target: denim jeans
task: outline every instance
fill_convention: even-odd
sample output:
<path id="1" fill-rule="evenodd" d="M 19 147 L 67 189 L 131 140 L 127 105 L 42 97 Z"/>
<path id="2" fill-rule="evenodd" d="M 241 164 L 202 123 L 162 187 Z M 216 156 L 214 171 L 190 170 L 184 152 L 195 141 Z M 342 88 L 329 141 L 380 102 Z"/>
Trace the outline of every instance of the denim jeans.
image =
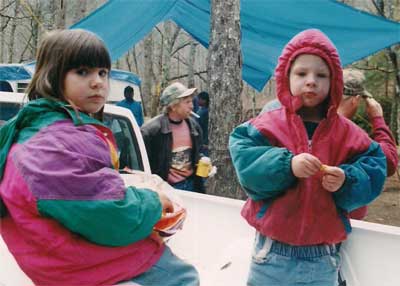
<path id="1" fill-rule="evenodd" d="M 299 285 L 316 286 L 338 286 L 338 272 L 340 265 L 340 257 L 336 246 L 332 245 L 298 246 L 293 246 L 275 241 L 268 238 L 257 232 L 255 241 L 254 250 L 247 283 L 248 286 L 260 286 L 264 285 L 273 286 L 295 286 Z"/>
<path id="2" fill-rule="evenodd" d="M 198 272 L 193 266 L 185 262 L 173 254 L 169 247 L 166 246 L 163 254 L 160 258 L 158 262 L 154 265 L 146 272 L 134 278 L 119 285 L 137 285 L 131 283 L 133 282 L 143 286 L 196 286 L 200 285 Z"/>
<path id="3" fill-rule="evenodd" d="M 174 188 L 187 191 L 193 192 L 195 191 L 194 186 L 193 178 L 190 177 L 180 182 L 171 185 L 174 187 Z"/>

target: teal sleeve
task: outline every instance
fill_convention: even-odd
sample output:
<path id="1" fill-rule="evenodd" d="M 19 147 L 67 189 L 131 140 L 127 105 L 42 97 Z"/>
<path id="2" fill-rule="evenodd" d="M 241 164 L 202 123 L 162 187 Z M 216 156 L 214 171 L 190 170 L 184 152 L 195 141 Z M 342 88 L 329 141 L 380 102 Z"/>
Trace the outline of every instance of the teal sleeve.
<path id="1" fill-rule="evenodd" d="M 91 242 L 102 245 L 111 246 L 124 246 L 143 239 L 150 235 L 156 222 L 161 218 L 162 207 L 157 193 L 146 189 L 140 189 L 132 187 L 127 187 L 124 198 L 120 200 L 100 200 L 96 201 L 88 200 L 38 200 L 38 208 L 41 214 L 55 219 L 71 231 L 81 235 Z"/>
<path id="2" fill-rule="evenodd" d="M 342 209 L 348 212 L 366 205 L 375 199 L 382 192 L 386 177 L 386 158 L 377 142 L 373 141 L 367 151 L 354 157 L 349 163 L 338 166 L 344 170 L 346 178 L 344 184 L 337 192 L 333 193 L 333 196 L 337 206 Z"/>
<path id="3" fill-rule="evenodd" d="M 240 183 L 252 200 L 260 200 L 272 198 L 279 195 L 296 182 L 296 179 L 291 170 L 291 162 L 293 155 L 288 149 L 271 146 L 267 138 L 261 135 L 257 129 L 247 122 L 234 129 L 229 140 L 229 148 L 232 160 Z"/>

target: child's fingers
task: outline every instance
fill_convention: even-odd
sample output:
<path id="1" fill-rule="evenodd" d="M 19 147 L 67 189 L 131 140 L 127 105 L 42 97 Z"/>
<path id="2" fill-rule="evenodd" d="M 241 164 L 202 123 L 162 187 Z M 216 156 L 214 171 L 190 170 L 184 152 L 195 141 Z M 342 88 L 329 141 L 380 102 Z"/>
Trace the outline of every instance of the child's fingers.
<path id="1" fill-rule="evenodd" d="M 337 182 L 338 181 L 338 177 L 336 176 L 330 175 L 328 174 L 324 176 L 323 179 L 324 180 L 329 184 L 332 184 Z"/>
<path id="2" fill-rule="evenodd" d="M 330 181 L 325 175 L 322 180 L 322 185 L 324 189 L 330 192 L 335 192 L 337 189 L 337 182 Z"/>
<path id="3" fill-rule="evenodd" d="M 321 167 L 321 163 L 318 158 L 315 157 L 311 155 L 310 155 L 306 157 L 304 161 L 304 165 L 305 167 L 312 175 L 319 171 L 320 167 Z"/>
<path id="4" fill-rule="evenodd" d="M 322 178 L 322 186 L 327 190 L 331 192 L 334 192 L 338 190 L 343 184 L 345 179 L 345 175 L 343 170 L 339 168 L 335 167 L 330 167 L 332 168 L 331 173 L 324 173 L 324 174 Z"/>
<path id="5" fill-rule="evenodd" d="M 320 169 L 322 164 L 318 158 L 310 154 L 310 155 L 306 157 L 307 162 L 313 167 L 313 169 L 319 170 Z"/>
<path id="6" fill-rule="evenodd" d="M 311 176 L 317 173 L 319 170 L 321 164 L 319 160 L 319 159 L 312 155 L 307 153 L 302 153 L 293 157 L 291 164 L 292 170 L 295 176 L 301 178 L 303 178 Z"/>
<path id="7" fill-rule="evenodd" d="M 326 174 L 329 174 L 333 176 L 340 176 L 343 171 L 339 168 L 334 166 L 322 165 L 320 169 L 322 171 Z"/>

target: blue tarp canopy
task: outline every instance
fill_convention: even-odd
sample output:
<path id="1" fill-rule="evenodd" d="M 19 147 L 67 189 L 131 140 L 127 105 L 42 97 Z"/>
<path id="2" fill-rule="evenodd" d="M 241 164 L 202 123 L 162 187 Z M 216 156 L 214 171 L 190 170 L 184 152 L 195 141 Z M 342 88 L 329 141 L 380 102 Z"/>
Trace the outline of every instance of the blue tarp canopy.
<path id="1" fill-rule="evenodd" d="M 400 24 L 395 22 L 360 11 L 341 3 L 331 0 L 241 0 L 240 9 L 242 39 L 241 44 L 243 59 L 243 79 L 254 88 L 260 91 L 272 75 L 282 48 L 297 33 L 308 28 L 316 28 L 328 35 L 335 44 L 339 51 L 344 66 L 392 45 L 400 42 Z M 207 49 L 208 45 L 210 26 L 210 0 L 111 0 L 71 27 L 90 30 L 102 37 L 109 49 L 113 60 L 117 60 L 151 31 L 154 26 L 166 20 L 171 20 L 184 29 Z"/>
<path id="2" fill-rule="evenodd" d="M 0 81 L 6 80 L 7 81 L 26 80 L 30 79 L 34 71 L 35 65 L 35 61 L 27 64 L 10 64 L 0 65 Z M 136 85 L 140 86 L 141 82 L 139 77 L 133 73 L 127 71 L 112 69 L 110 74 L 110 78 L 117 80 L 128 82 Z"/>

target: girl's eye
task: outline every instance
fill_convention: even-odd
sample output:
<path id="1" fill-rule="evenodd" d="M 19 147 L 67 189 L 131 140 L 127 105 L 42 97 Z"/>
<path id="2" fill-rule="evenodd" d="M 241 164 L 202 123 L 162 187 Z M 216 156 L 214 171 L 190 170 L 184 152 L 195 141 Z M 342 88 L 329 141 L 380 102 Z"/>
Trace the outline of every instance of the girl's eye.
<path id="1" fill-rule="evenodd" d="M 328 76 L 328 75 L 324 73 L 320 73 L 319 72 L 318 77 L 323 78 L 327 78 Z"/>
<path id="2" fill-rule="evenodd" d="M 76 70 L 76 72 L 78 75 L 85 76 L 89 73 L 88 69 L 84 68 L 80 68 Z"/>
<path id="3" fill-rule="evenodd" d="M 102 77 L 104 77 L 108 76 L 108 70 L 107 69 L 103 69 L 99 71 L 99 75 Z"/>
<path id="4" fill-rule="evenodd" d="M 306 75 L 306 72 L 305 72 L 299 71 L 301 72 L 297 72 L 297 75 L 301 77 L 302 77 Z"/>

